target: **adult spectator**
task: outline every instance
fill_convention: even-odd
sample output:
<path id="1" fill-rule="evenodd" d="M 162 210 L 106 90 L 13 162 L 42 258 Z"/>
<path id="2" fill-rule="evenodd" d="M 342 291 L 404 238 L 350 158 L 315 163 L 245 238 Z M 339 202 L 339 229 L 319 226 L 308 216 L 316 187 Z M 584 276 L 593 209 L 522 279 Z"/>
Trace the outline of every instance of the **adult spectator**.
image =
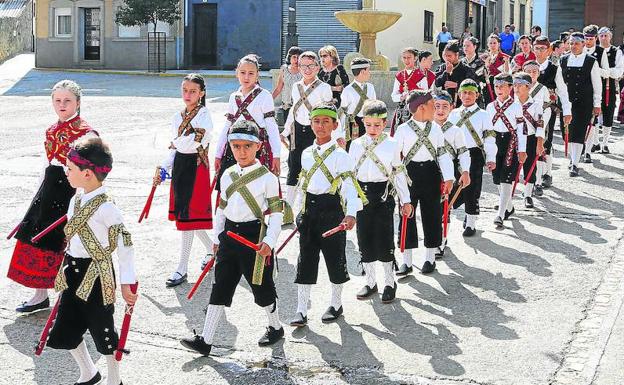
<path id="1" fill-rule="evenodd" d="M 531 28 L 531 35 L 532 41 L 535 41 L 536 38 L 540 36 L 541 36 L 542 32 L 541 26 L 535 25 Z"/>
<path id="2" fill-rule="evenodd" d="M 515 24 L 511 24 L 510 26 L 511 32 L 514 37 L 514 47 L 513 51 L 514 55 L 516 54 L 518 45 L 520 39 L 520 35 L 516 30 Z"/>
<path id="3" fill-rule="evenodd" d="M 504 31 L 504 32 L 499 35 L 501 42 L 501 51 L 506 54 L 510 56 L 514 55 L 513 54 L 514 46 L 515 45 L 514 41 L 514 37 L 512 33 L 511 32 L 511 27 L 510 25 L 506 25 Z"/>
<path id="4" fill-rule="evenodd" d="M 436 46 L 438 47 L 438 51 L 440 60 L 442 60 L 444 48 L 445 48 L 448 42 L 448 41 L 452 39 L 452 35 L 451 34 L 446 26 L 442 26 L 442 30 L 438 34 L 436 38 Z"/>

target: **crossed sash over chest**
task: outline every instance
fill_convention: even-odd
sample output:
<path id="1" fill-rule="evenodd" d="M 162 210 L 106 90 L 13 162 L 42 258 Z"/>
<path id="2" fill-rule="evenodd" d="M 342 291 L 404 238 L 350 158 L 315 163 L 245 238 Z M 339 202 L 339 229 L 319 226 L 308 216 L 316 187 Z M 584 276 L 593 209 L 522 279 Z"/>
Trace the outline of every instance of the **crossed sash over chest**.
<path id="1" fill-rule="evenodd" d="M 187 113 L 185 110 L 181 112 L 182 121 L 178 128 L 178 137 L 183 136 L 187 136 L 193 133 L 195 134 L 194 141 L 200 143 L 203 138 L 205 134 L 205 128 L 194 128 L 191 123 L 198 113 L 203 106 L 198 104 L 194 109 Z M 206 167 L 209 168 L 208 157 L 208 151 L 200 144 L 197 149 L 198 160 L 197 161 L 197 165 L 202 164 Z M 175 149 L 172 143 L 170 147 L 171 149 Z"/>
<path id="2" fill-rule="evenodd" d="M 492 125 L 495 125 L 498 120 L 501 120 L 511 136 L 511 139 L 505 155 L 505 166 L 511 166 L 513 157 L 513 151 L 517 148 L 518 142 L 518 138 L 517 133 L 514 127 L 505 114 L 505 112 L 514 102 L 513 98 L 509 98 L 501 107 L 498 102 L 499 101 L 494 101 L 494 105 L 496 113 L 492 119 Z"/>
<path id="3" fill-rule="evenodd" d="M 100 194 L 93 198 L 81 208 L 81 199 L 78 195 L 75 200 L 74 214 L 65 226 L 65 233 L 68 240 L 77 234 L 90 257 L 91 261 L 82 281 L 76 291 L 76 295 L 83 300 L 87 301 L 97 279 L 100 279 L 104 305 L 109 305 L 115 303 L 115 283 L 112 256 L 113 251 L 117 248 L 118 237 L 121 233 L 125 247 L 132 246 L 131 236 L 123 224 L 117 224 L 110 227 L 108 234 L 109 247 L 103 247 L 87 223 L 101 205 L 112 200 L 105 194 Z M 69 288 L 63 267 L 56 276 L 54 288 L 58 292 Z"/>
<path id="4" fill-rule="evenodd" d="M 349 141 L 359 136 L 359 128 L 356 123 L 355 118 L 359 113 L 362 109 L 365 101 L 368 100 L 367 92 L 368 86 L 366 83 L 362 89 L 357 83 L 353 82 L 351 85 L 354 90 L 358 93 L 359 97 L 358 103 L 357 103 L 353 113 L 349 115 L 349 120 L 350 124 L 345 130 L 345 140 Z"/>
<path id="5" fill-rule="evenodd" d="M 301 83 L 296 84 L 300 99 L 296 102 L 292 108 L 293 120 L 290 133 L 289 142 L 289 150 L 292 151 L 296 149 L 296 144 L 295 140 L 296 136 L 296 129 L 294 123 L 296 119 L 296 115 L 300 108 L 305 107 L 308 111 L 308 113 L 312 111 L 313 107 L 311 103 L 308 98 L 313 92 L 322 82 L 320 79 L 316 78 L 305 91 Z"/>

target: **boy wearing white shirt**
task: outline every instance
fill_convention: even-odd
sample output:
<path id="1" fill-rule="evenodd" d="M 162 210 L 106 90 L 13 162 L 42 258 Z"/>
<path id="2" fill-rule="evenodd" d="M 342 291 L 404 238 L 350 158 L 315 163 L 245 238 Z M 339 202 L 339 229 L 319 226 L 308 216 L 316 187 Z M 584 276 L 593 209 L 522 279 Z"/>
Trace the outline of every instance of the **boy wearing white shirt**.
<path id="1" fill-rule="evenodd" d="M 511 75 L 506 73 L 501 73 L 495 76 L 495 85 L 496 99 L 487 106 L 486 110 L 490 116 L 493 129 L 496 133 L 496 140 L 497 150 L 495 167 L 492 172 L 494 184 L 499 187 L 499 203 L 498 214 L 493 223 L 498 227 L 502 227 L 504 219 L 508 219 L 515 211 L 512 201 L 512 184 L 516 177 L 519 165 L 524 163 L 526 159 L 526 135 L 524 131 L 524 119 L 521 106 L 510 95 L 512 89 L 513 79 Z"/>
<path id="2" fill-rule="evenodd" d="M 367 82 L 370 78 L 370 69 L 371 61 L 365 58 L 357 58 L 351 61 L 351 68 L 352 72 L 355 77 L 354 81 L 343 89 L 341 96 L 341 103 L 340 107 L 345 111 L 347 118 L 344 127 L 344 138 L 346 141 L 346 147 L 348 152 L 351 141 L 365 134 L 365 127 L 363 121 L 363 106 L 366 100 L 372 100 L 376 99 L 374 85 Z"/>
<path id="3" fill-rule="evenodd" d="M 111 199 L 107 195 L 102 183 L 112 168 L 112 156 L 108 147 L 98 138 L 90 138 L 76 143 L 67 156 L 68 180 L 72 188 L 82 188 L 84 193 L 73 197 L 69 206 L 65 231 L 68 241 L 64 263 L 55 280 L 55 291 L 62 291 L 56 319 L 50 332 L 47 344 L 51 348 L 69 350 L 80 367 L 80 377 L 76 383 L 96 384 L 102 379 L 90 356 L 83 338 L 86 331 L 90 332 L 98 352 L 106 357 L 108 372 L 107 385 L 120 385 L 119 363 L 112 354 L 117 351 L 119 338 L 114 324 L 115 280 L 112 252 L 116 249 L 119 259 L 119 277 L 123 299 L 129 305 L 133 305 L 138 297 L 129 287 L 136 282 L 131 236 L 124 227 L 121 214 Z"/>
<path id="4" fill-rule="evenodd" d="M 485 165 L 491 172 L 495 167 L 497 149 L 496 142 L 496 133 L 492 129 L 491 120 L 487 112 L 479 107 L 477 103 L 479 96 L 479 86 L 473 79 L 466 79 L 459 86 L 459 96 L 463 106 L 452 111 L 448 120 L 452 122 L 463 131 L 465 142 L 470 155 L 470 169 L 469 174 L 471 183 L 462 190 L 453 206 L 454 210 L 464 204 L 466 213 L 463 236 L 469 237 L 476 234 L 476 219 L 480 212 L 479 201 L 481 195 L 483 171 Z"/>
<path id="5" fill-rule="evenodd" d="M 395 264 L 394 251 L 394 213 L 395 201 L 393 195 L 394 191 L 398 195 L 403 215 L 411 216 L 413 209 L 411 205 L 406 170 L 400 158 L 400 149 L 396 140 L 383 132 L 387 122 L 387 109 L 384 102 L 376 100 L 369 100 L 364 103 L 362 111 L 367 134 L 351 142 L 349 154 L 355 163 L 355 174 L 358 182 L 366 195 L 368 203 L 357 215 L 357 229 L 358 245 L 361 256 L 361 260 L 366 277 L 366 284 L 357 294 L 358 299 L 366 299 L 378 291 L 375 270 L 375 261 L 380 261 L 383 266 L 385 280 L 381 303 L 390 303 L 395 299 L 396 291 L 393 268 Z"/>
<path id="6" fill-rule="evenodd" d="M 273 249 L 279 235 L 283 218 L 283 202 L 279 197 L 279 179 L 256 159 L 256 154 L 260 147 L 259 129 L 253 122 L 243 120 L 237 122 L 229 129 L 228 140 L 237 163 L 224 171 L 221 181 L 222 193 L 215 219 L 215 253 L 216 257 L 215 276 L 202 334 L 180 340 L 182 345 L 205 356 L 209 355 L 218 323 L 225 307 L 230 307 L 236 289 L 243 275 L 251 288 L 255 303 L 267 311 L 268 325 L 265 334 L 258 342 L 259 346 L 269 346 L 283 337 L 284 331 L 278 316 L 276 291 L 273 279 Z M 231 238 L 226 234 L 229 230 L 258 245 L 259 249 L 257 252 Z"/>
<path id="7" fill-rule="evenodd" d="M 431 92 L 427 90 L 416 90 L 411 92 L 406 100 L 407 106 L 412 115 L 411 119 L 398 127 L 395 136 L 401 150 L 403 161 L 406 165 L 408 176 L 411 180 L 410 193 L 412 205 L 416 208 L 419 202 L 423 228 L 425 252 L 424 261 L 421 266 L 421 273 L 426 274 L 435 271 L 435 254 L 442 243 L 442 208 L 440 204 L 442 194 L 447 194 L 451 191 L 454 180 L 453 162 L 444 145 L 444 135 L 440 127 L 432 122 L 434 115 L 434 101 Z M 405 245 L 405 251 L 403 255 L 403 262 L 396 274 L 400 276 L 406 276 L 412 272 L 412 249 L 419 247 L 415 215 L 407 221 Z"/>

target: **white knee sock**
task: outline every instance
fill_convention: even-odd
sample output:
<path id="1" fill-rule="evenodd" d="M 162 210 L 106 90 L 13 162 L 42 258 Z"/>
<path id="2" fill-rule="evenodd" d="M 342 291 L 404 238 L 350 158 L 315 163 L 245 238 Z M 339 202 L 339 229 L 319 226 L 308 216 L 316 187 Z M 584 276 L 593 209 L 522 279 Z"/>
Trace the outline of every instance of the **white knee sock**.
<path id="1" fill-rule="evenodd" d="M 466 225 L 467 229 L 469 227 L 473 229 L 476 229 L 476 221 L 477 215 L 467 214 L 466 215 Z"/>
<path id="2" fill-rule="evenodd" d="M 582 152 L 583 144 L 577 143 L 570 143 L 570 153 L 573 166 L 577 166 L 580 160 Z"/>
<path id="3" fill-rule="evenodd" d="M 383 262 L 382 264 L 384 271 L 384 286 L 387 286 L 394 287 L 394 272 L 393 268 L 394 266 L 394 262 Z"/>
<path id="4" fill-rule="evenodd" d="M 412 265 L 412 249 L 405 249 L 405 250 L 403 253 L 403 263 L 409 267 L 413 266 Z"/>
<path id="5" fill-rule="evenodd" d="M 362 263 L 365 274 L 366 285 L 367 285 L 371 288 L 373 288 L 376 284 L 376 278 L 375 263 L 373 262 L 371 263 Z"/>
<path id="6" fill-rule="evenodd" d="M 77 363 L 79 367 L 80 372 L 80 376 L 77 382 L 84 382 L 88 381 L 94 377 L 98 371 L 88 351 L 86 344 L 83 340 L 78 346 L 78 347 L 69 351 Z"/>
<path id="7" fill-rule="evenodd" d="M 277 330 L 281 329 L 282 327 L 281 323 L 280 323 L 277 305 L 277 301 L 276 303 L 264 307 L 268 320 L 268 326 L 272 327 Z"/>
<path id="8" fill-rule="evenodd" d="M 545 172 L 546 162 L 538 160 L 535 171 L 536 173 L 536 184 L 542 185 L 542 178 Z"/>
<path id="9" fill-rule="evenodd" d="M 205 343 L 212 345 L 217 326 L 222 315 L 224 311 L 224 305 L 214 305 L 210 304 L 207 309 L 204 327 L 202 334 Z"/>
<path id="10" fill-rule="evenodd" d="M 114 355 L 105 355 L 107 363 L 107 385 L 120 385 L 121 379 L 119 368 L 119 361 L 115 360 Z"/>
<path id="11" fill-rule="evenodd" d="M 298 301 L 297 312 L 301 314 L 306 317 L 310 298 L 310 294 L 312 285 L 304 284 L 298 284 Z"/>
<path id="12" fill-rule="evenodd" d="M 437 248 L 426 248 L 425 251 L 424 257 L 425 261 L 429 261 L 430 263 L 434 263 L 435 261 L 435 254 L 437 250 Z"/>
<path id="13" fill-rule="evenodd" d="M 296 196 L 296 186 L 292 186 L 288 185 L 285 188 L 284 200 L 294 209 L 295 200 Z"/>
<path id="14" fill-rule="evenodd" d="M 545 174 L 550 175 L 552 171 L 553 160 L 553 156 L 551 155 L 547 155 L 546 158 L 546 168 L 544 172 Z"/>
<path id="15" fill-rule="evenodd" d="M 331 289 L 331 299 L 330 306 L 333 306 L 337 311 L 342 305 L 342 301 L 341 296 L 342 298 L 342 292 L 343 284 L 333 284 L 332 282 Z"/>
<path id="16" fill-rule="evenodd" d="M 499 201 L 499 205 L 498 216 L 504 219 L 505 212 L 508 208 L 509 204 L 511 200 L 511 195 L 512 185 L 507 183 L 501 183 L 499 186 L 500 190 Z"/>
<path id="17" fill-rule="evenodd" d="M 213 251 L 213 244 L 212 240 L 206 230 L 196 230 L 194 232 L 200 240 L 205 247 L 206 247 L 207 253 L 212 253 Z"/>
<path id="18" fill-rule="evenodd" d="M 590 151 L 592 146 L 595 144 L 599 143 L 599 133 L 601 126 L 602 125 L 596 125 L 594 126 L 593 126 L 588 136 L 588 139 L 586 143 L 586 152 Z"/>
<path id="19" fill-rule="evenodd" d="M 525 198 L 527 197 L 531 197 L 533 196 L 533 192 L 534 184 L 532 183 L 527 183 L 524 188 L 524 190 L 523 194 Z"/>
<path id="20" fill-rule="evenodd" d="M 194 231 L 181 231 L 181 239 L 180 258 L 178 266 L 175 271 L 182 275 L 186 274 L 188 270 L 188 263 L 190 255 L 194 235 Z M 177 274 L 174 272 L 171 276 L 172 279 L 177 278 Z"/>
<path id="21" fill-rule="evenodd" d="M 601 146 L 601 147 L 603 150 L 605 146 L 608 146 L 608 144 L 612 128 L 610 127 L 603 127 L 603 136 Z"/>
<path id="22" fill-rule="evenodd" d="M 40 303 L 44 301 L 48 298 L 48 290 L 46 289 L 35 289 L 34 295 L 33 296 L 27 303 L 27 305 L 35 305 Z"/>

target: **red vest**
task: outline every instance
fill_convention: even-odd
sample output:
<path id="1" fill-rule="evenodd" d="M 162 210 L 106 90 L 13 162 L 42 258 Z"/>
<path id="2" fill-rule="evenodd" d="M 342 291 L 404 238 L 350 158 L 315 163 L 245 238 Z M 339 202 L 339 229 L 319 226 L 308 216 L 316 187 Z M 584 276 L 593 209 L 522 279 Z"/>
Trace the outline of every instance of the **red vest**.
<path id="1" fill-rule="evenodd" d="M 491 76 L 495 76 L 502 72 L 503 71 L 498 68 L 504 68 L 505 58 L 509 58 L 509 55 L 505 54 L 504 53 L 499 51 L 499 52 L 494 61 L 490 65 L 488 69 L 490 77 Z"/>
<path id="2" fill-rule="evenodd" d="M 399 71 L 396 75 L 396 78 L 400 85 L 399 88 L 399 93 L 402 93 L 406 91 L 411 91 L 419 88 L 418 83 L 426 76 L 429 89 L 435 81 L 435 74 L 431 71 L 429 71 L 425 74 L 421 69 L 417 68 L 409 76 L 406 70 Z M 407 84 L 407 90 L 404 89 Z"/>
<path id="3" fill-rule="evenodd" d="M 82 136 L 92 131 L 92 128 L 83 120 L 78 116 L 74 118 L 65 122 L 57 122 L 47 129 L 45 135 L 46 136 L 45 145 L 46 154 L 49 162 L 54 158 L 55 158 L 64 165 L 66 165 L 66 158 L 71 144 Z"/>
<path id="4" fill-rule="evenodd" d="M 529 57 L 525 57 L 524 53 L 520 53 L 518 54 L 514 57 L 514 61 L 518 69 L 521 70 L 524 63 L 528 61 L 535 60 L 536 60 L 536 58 L 535 54 L 531 51 L 528 56 Z"/>

